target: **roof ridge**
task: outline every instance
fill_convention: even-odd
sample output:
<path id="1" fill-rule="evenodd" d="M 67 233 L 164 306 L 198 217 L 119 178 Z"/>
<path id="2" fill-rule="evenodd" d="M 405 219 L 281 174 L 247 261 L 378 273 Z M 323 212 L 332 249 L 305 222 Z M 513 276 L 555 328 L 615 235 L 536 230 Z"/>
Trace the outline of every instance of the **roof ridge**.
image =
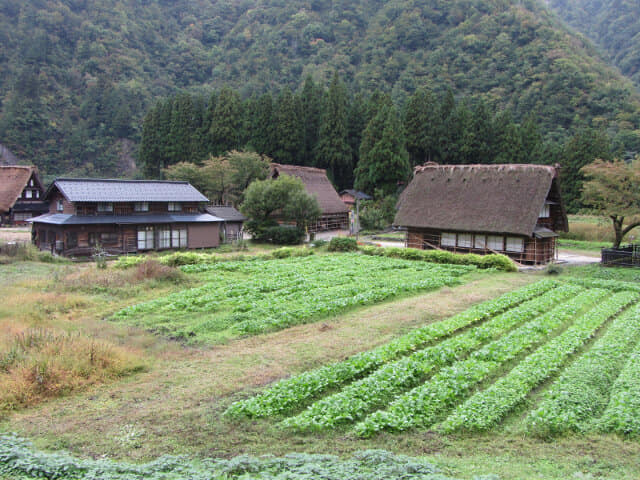
<path id="1" fill-rule="evenodd" d="M 162 180 L 151 179 L 153 180 L 129 179 L 112 179 L 90 178 L 79 178 L 59 177 L 54 180 L 54 182 L 63 181 L 70 181 L 93 182 L 102 182 L 125 183 L 152 183 L 175 184 L 190 184 L 186 181 Z"/>

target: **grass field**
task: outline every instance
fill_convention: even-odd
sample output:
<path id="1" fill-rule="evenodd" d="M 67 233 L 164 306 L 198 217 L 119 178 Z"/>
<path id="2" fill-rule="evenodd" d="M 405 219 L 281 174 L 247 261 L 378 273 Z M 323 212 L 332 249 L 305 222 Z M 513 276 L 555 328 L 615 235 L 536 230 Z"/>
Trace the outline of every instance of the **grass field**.
<path id="1" fill-rule="evenodd" d="M 640 478 L 640 444 L 635 438 L 588 428 L 584 433 L 531 431 L 528 420 L 551 396 L 552 386 L 561 380 L 567 384 L 589 364 L 589 352 L 605 351 L 627 325 L 622 322 L 634 303 L 636 292 L 598 293 L 601 287 L 564 283 L 567 277 L 636 281 L 631 273 L 608 274 L 593 267 L 566 270 L 556 286 L 511 307 L 465 326 L 463 320 L 453 332 L 427 328 L 452 318 L 462 318 L 469 309 L 540 280 L 538 275 L 515 273 L 473 273 L 465 277 L 464 284 L 404 293 L 376 304 L 348 307 L 312 322 L 254 336 L 231 338 L 224 344 L 185 344 L 152 333 L 128 320 L 115 322 L 106 319 L 128 306 L 162 298 L 211 283 L 213 273 L 177 274 L 175 269 L 141 278 L 135 269 L 97 271 L 93 265 L 53 265 L 26 262 L 0 266 L 4 297 L 0 313 L 2 341 L 13 340 L 22 329 L 40 328 L 91 339 L 122 355 L 128 368 L 119 375 L 104 375 L 60 393 L 5 411 L 0 430 L 15 433 L 34 442 L 33 450 L 70 450 L 76 459 L 108 458 L 129 462 L 152 461 L 163 455 L 189 455 L 198 466 L 209 457 L 229 459 L 242 454 L 284 456 L 292 452 L 339 455 L 331 463 L 336 469 L 349 468 L 352 456 L 366 449 L 379 449 L 419 458 L 439 468 L 446 477 L 470 479 L 477 475 L 495 474 L 503 479 Z M 455 368 L 474 368 L 474 361 L 493 368 L 442 412 L 434 425 L 440 425 L 479 393 L 485 392 L 520 365 L 537 365 L 534 355 L 541 348 L 570 352 L 550 377 L 540 381 L 488 430 L 463 427 L 447 434 L 446 428 L 414 427 L 406 429 L 384 428 L 372 435 L 359 435 L 356 427 L 377 411 L 390 410 L 392 402 L 376 403 L 352 421 L 321 428 L 300 428 L 285 423 L 324 398 L 339 394 L 355 381 L 334 386 L 286 413 L 248 419 L 225 414 L 231 405 L 263 394 L 278 381 L 341 362 L 353 356 L 394 344 L 418 328 L 441 336 L 423 343 L 412 352 L 422 352 L 456 338 L 464 347 L 464 334 L 493 323 L 494 329 L 485 329 L 476 348 L 467 343 L 468 352 L 412 381 L 398 390 L 396 397 L 412 392 L 424 378 L 437 378 L 445 382 L 455 378 L 445 376 Z M 610 397 L 629 391 L 633 375 L 612 377 L 607 368 Z M 504 315 L 504 325 L 494 319 L 519 307 L 523 316 L 510 326 Z M 577 325 L 573 350 L 559 339 Z M 587 311 L 599 311 L 595 323 L 579 322 Z M 624 302 L 630 303 L 621 316 L 612 312 Z M 629 357 L 617 360 L 621 375 Z M 251 460 L 235 459 L 233 465 L 251 465 Z M 309 469 L 318 459 L 301 460 Z M 519 344 L 517 352 L 505 347 Z M 521 340 L 504 343 L 503 337 Z M 7 473 L 2 480 L 17 477 Z M 409 358 L 406 352 L 395 359 Z M 536 306 L 536 298 L 546 299 Z M 607 411 L 608 404 L 596 410 Z"/>

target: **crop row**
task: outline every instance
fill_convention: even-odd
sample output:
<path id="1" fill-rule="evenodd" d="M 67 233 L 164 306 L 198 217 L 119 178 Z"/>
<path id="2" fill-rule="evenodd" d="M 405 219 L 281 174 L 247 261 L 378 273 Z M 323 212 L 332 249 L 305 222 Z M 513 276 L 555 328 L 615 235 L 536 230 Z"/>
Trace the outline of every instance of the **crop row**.
<path id="1" fill-rule="evenodd" d="M 615 280 L 593 278 L 591 277 L 580 278 L 576 277 L 569 277 L 564 281 L 588 288 L 601 288 L 616 292 L 628 290 L 629 291 L 640 292 L 640 284 L 630 282 Z"/>
<path id="2" fill-rule="evenodd" d="M 528 430 L 540 434 L 556 434 L 568 431 L 584 431 L 590 428 L 589 423 L 604 411 L 609 400 L 609 392 L 631 350 L 640 338 L 640 305 L 636 305 L 615 320 L 600 339 L 596 342 L 590 350 L 569 366 L 545 394 L 538 408 L 529 414 L 525 421 Z"/>
<path id="3" fill-rule="evenodd" d="M 640 436 L 640 344 L 638 344 L 614 384 L 611 390 L 610 400 L 598 426 L 603 431 L 630 435 L 635 437 Z"/>
<path id="4" fill-rule="evenodd" d="M 120 319 L 133 319 L 137 324 L 169 333 L 173 336 L 207 335 L 208 333 L 229 330 L 237 334 L 251 334 L 280 329 L 337 313 L 353 306 L 373 304 L 404 293 L 423 291 L 460 283 L 459 277 L 471 271 L 475 267 L 435 265 L 388 258 L 368 257 L 356 254 L 319 257 L 293 258 L 285 261 L 255 262 L 232 262 L 198 266 L 207 268 L 203 276 L 212 280 L 202 286 L 180 292 L 155 300 L 123 309 L 114 316 Z"/>
<path id="5" fill-rule="evenodd" d="M 472 353 L 469 359 L 458 362 L 442 370 L 428 382 L 399 397 L 391 403 L 387 409 L 373 413 L 355 427 L 359 436 L 369 436 L 383 429 L 404 430 L 409 428 L 429 426 L 442 419 L 446 412 L 468 394 L 474 386 L 499 370 L 505 363 L 514 359 L 521 353 L 542 342 L 576 315 L 607 295 L 606 290 L 589 290 L 575 296 L 566 303 L 557 306 L 551 310 Z"/>
<path id="6" fill-rule="evenodd" d="M 316 402 L 300 414 L 285 421 L 285 425 L 296 429 L 327 428 L 342 423 L 349 423 L 360 418 L 373 409 L 382 406 L 402 392 L 413 387 L 434 371 L 452 363 L 476 349 L 485 342 L 499 338 L 516 326 L 537 316 L 580 292 L 580 287 L 566 285 L 553 290 L 544 295 L 528 301 L 495 317 L 483 324 L 433 346 L 414 353 L 400 360 L 386 364 L 367 377 L 353 383 L 337 393 Z"/>
<path id="7" fill-rule="evenodd" d="M 475 430 L 485 430 L 496 424 L 528 395 L 531 390 L 559 370 L 570 355 L 581 347 L 607 321 L 631 303 L 638 300 L 638 293 L 623 291 L 613 295 L 586 314 L 579 317 L 570 328 L 528 356 L 509 373 L 497 381 L 484 391 L 479 392 L 457 407 L 451 415 L 438 428 L 444 432 L 452 432 L 460 429 Z"/>
<path id="8" fill-rule="evenodd" d="M 344 361 L 329 365 L 280 381 L 259 395 L 232 404 L 226 412 L 231 415 L 242 415 L 252 417 L 263 417 L 286 413 L 302 406 L 312 398 L 331 388 L 335 388 L 354 379 L 367 374 L 384 364 L 395 360 L 411 352 L 424 347 L 433 342 L 444 338 L 455 332 L 493 317 L 537 296 L 542 295 L 558 286 L 558 282 L 544 280 L 506 294 L 496 299 L 484 302 L 445 320 L 414 330 L 399 338 L 375 349 L 355 355 Z"/>

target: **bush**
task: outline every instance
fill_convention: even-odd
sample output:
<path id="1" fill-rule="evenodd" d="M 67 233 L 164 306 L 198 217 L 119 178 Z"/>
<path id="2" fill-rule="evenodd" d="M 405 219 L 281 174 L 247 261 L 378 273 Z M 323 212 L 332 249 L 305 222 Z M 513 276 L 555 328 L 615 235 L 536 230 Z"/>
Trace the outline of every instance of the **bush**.
<path id="1" fill-rule="evenodd" d="M 358 251 L 358 246 L 356 241 L 354 238 L 346 237 L 333 237 L 329 243 L 328 248 L 329 252 L 341 252 Z"/>
<path id="2" fill-rule="evenodd" d="M 385 248 L 369 246 L 364 246 L 359 249 L 364 254 L 369 255 L 399 258 L 407 260 L 422 261 L 443 264 L 474 265 L 480 268 L 485 269 L 493 268 L 507 272 L 518 271 L 513 261 L 504 255 L 492 254 L 488 255 L 466 254 L 458 254 L 443 250 L 424 250 L 409 248 L 403 248 L 395 247 Z"/>
<path id="3" fill-rule="evenodd" d="M 178 282 L 184 280 L 184 274 L 172 266 L 164 265 L 156 260 L 151 259 L 147 259 L 147 261 L 141 263 L 136 266 L 134 277 L 137 280 L 165 280 L 174 282 Z"/>
<path id="4" fill-rule="evenodd" d="M 273 251 L 269 254 L 265 255 L 265 259 L 273 258 L 274 259 L 280 259 L 294 257 L 303 257 L 307 256 L 314 255 L 314 253 L 311 249 L 301 248 L 283 247 Z"/>
<path id="5" fill-rule="evenodd" d="M 296 245 L 302 243 L 305 237 L 305 232 L 297 227 L 277 225 L 277 226 L 270 227 L 263 229 L 261 237 L 257 239 L 260 240 L 279 245 Z"/>
<path id="6" fill-rule="evenodd" d="M 398 198 L 395 195 L 379 198 L 374 201 L 365 201 L 361 203 L 360 210 L 360 224 L 363 229 L 379 231 L 388 227 L 393 222 L 396 211 L 395 206 Z"/>

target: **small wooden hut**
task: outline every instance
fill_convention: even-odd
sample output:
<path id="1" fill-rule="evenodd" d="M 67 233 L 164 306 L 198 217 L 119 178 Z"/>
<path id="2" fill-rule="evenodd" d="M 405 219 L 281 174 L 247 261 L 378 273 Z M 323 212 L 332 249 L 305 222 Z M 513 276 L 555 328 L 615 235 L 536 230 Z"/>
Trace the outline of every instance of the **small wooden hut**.
<path id="1" fill-rule="evenodd" d="M 518 262 L 526 264 L 545 264 L 555 259 L 557 231 L 568 231 L 568 224 L 560 193 L 557 167 L 537 165 L 448 165 L 426 164 L 415 169 L 414 178 L 401 195 L 394 224 L 408 228 L 407 246 L 422 249 L 443 249 L 456 252 L 485 254 L 490 253 L 499 253 L 507 255 Z"/>
<path id="2" fill-rule="evenodd" d="M 317 168 L 271 163 L 271 178 L 275 179 L 281 174 L 287 175 L 298 178 L 302 181 L 308 193 L 315 196 L 317 199 L 322 213 L 317 222 L 309 226 L 309 231 L 313 232 L 333 230 L 345 230 L 349 228 L 349 208 L 342 200 L 326 175 L 326 170 Z"/>

